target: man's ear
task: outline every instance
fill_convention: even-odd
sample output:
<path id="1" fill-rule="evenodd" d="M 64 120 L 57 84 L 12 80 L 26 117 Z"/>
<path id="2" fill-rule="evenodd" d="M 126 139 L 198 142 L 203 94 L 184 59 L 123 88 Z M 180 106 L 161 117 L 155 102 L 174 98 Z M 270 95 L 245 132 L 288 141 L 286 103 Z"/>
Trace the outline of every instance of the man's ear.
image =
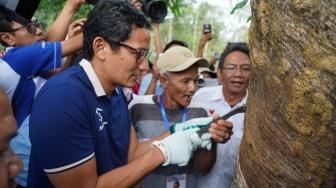
<path id="1" fill-rule="evenodd" d="M 217 78 L 219 85 L 223 84 L 222 83 L 222 69 L 221 69 L 218 67 L 216 72 Z"/>
<path id="2" fill-rule="evenodd" d="M 103 61 L 106 59 L 106 55 L 105 51 L 107 47 L 106 45 L 106 41 L 101 37 L 96 37 L 93 42 L 92 44 L 94 55 L 95 56 L 100 60 Z"/>
<path id="3" fill-rule="evenodd" d="M 159 77 L 161 85 L 164 87 L 162 88 L 167 88 L 169 83 L 169 79 L 167 75 L 163 74 L 160 74 L 160 77 Z"/>
<path id="4" fill-rule="evenodd" d="M 0 32 L 0 39 L 1 41 L 9 46 L 15 46 L 16 44 L 15 39 L 13 35 L 7 32 Z"/>

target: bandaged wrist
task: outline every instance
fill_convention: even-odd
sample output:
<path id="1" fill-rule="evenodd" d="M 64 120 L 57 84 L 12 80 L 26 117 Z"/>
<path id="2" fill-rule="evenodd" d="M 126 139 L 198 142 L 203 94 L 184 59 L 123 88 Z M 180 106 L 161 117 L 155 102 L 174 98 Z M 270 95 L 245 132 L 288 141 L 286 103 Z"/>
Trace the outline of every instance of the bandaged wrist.
<path id="1" fill-rule="evenodd" d="M 167 163 L 168 158 L 166 149 L 164 145 L 159 141 L 155 141 L 152 143 L 152 147 L 154 147 L 154 146 L 160 149 L 160 150 L 164 156 L 165 160 L 164 164 Z"/>

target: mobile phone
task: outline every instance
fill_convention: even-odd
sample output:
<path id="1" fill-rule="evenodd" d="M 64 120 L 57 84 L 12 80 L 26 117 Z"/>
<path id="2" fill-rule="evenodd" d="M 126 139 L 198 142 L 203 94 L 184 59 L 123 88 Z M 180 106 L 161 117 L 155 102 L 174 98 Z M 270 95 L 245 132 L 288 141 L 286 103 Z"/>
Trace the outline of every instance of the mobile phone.
<path id="1" fill-rule="evenodd" d="M 213 32 L 211 30 L 211 24 L 203 24 L 203 33 L 205 34 Z"/>

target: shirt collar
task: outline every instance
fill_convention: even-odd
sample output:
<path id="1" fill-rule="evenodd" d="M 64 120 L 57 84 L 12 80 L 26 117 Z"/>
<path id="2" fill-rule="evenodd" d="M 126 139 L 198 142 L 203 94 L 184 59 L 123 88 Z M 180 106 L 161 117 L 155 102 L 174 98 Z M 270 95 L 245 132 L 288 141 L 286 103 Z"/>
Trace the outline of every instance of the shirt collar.
<path id="1" fill-rule="evenodd" d="M 5 53 L 6 53 L 10 50 L 14 48 L 15 47 L 6 47 L 5 49 Z"/>
<path id="2" fill-rule="evenodd" d="M 223 100 L 224 99 L 222 91 L 222 84 L 221 86 L 217 86 L 217 87 L 213 94 L 211 98 L 212 101 L 221 100 Z"/>
<path id="3" fill-rule="evenodd" d="M 90 62 L 84 59 L 82 59 L 80 63 L 79 63 L 82 67 L 87 75 L 94 89 L 97 96 L 98 97 L 105 96 L 106 94 L 106 93 L 101 84 L 101 83 L 98 78 Z"/>
<path id="4" fill-rule="evenodd" d="M 220 85 L 222 86 L 218 86 L 211 98 L 212 101 L 220 100 L 224 100 L 225 101 L 222 90 L 222 87 L 224 86 Z M 242 100 L 238 103 L 239 105 L 242 104 L 246 104 L 248 95 L 248 91 L 247 89 L 246 94 Z"/>

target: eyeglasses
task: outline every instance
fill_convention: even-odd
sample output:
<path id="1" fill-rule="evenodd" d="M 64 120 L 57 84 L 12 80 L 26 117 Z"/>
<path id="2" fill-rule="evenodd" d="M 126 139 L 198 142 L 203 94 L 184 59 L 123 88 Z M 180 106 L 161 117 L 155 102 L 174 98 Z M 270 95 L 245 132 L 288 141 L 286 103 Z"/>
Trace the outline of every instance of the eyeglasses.
<path id="1" fill-rule="evenodd" d="M 124 47 L 130 50 L 130 52 L 136 55 L 136 62 L 139 63 L 144 62 L 142 61 L 146 58 L 150 58 L 149 57 L 151 53 L 151 51 L 150 50 L 142 49 L 137 49 L 130 46 L 124 43 L 116 41 L 105 39 L 110 43 L 115 43 L 120 46 Z"/>
<path id="2" fill-rule="evenodd" d="M 8 31 L 9 32 L 15 32 L 23 28 L 26 28 L 28 32 L 32 34 L 36 34 L 37 28 L 39 27 L 40 29 L 42 25 L 38 23 L 32 22 L 33 23 L 29 23 L 25 25 L 19 27 Z"/>
<path id="3" fill-rule="evenodd" d="M 233 75 L 236 71 L 240 70 L 240 71 L 243 75 L 247 75 L 250 74 L 251 70 L 251 65 L 245 65 L 247 64 L 241 65 L 236 65 L 230 64 L 228 65 L 224 65 L 223 68 L 227 73 L 231 75 L 232 73 Z"/>

